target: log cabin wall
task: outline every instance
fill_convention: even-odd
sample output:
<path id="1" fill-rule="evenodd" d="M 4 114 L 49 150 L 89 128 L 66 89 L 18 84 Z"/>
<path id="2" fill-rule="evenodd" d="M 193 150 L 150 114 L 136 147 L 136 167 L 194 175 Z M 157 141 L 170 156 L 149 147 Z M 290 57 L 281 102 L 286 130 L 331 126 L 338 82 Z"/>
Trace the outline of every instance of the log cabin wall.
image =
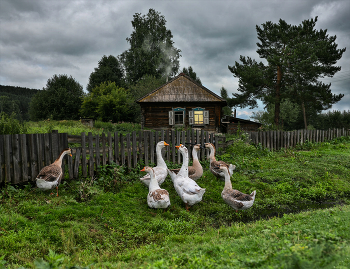
<path id="1" fill-rule="evenodd" d="M 217 132 L 221 130 L 220 121 L 222 114 L 222 107 L 220 103 L 209 102 L 187 103 L 177 103 L 149 103 L 141 105 L 142 111 L 142 125 L 144 128 L 157 129 L 183 127 L 188 128 L 186 127 L 199 128 L 205 131 L 210 131 Z M 190 110 L 191 112 L 193 108 L 197 108 L 197 106 L 209 111 L 209 124 L 205 125 L 190 125 L 188 116 Z M 174 108 L 179 108 L 177 107 L 185 108 L 185 112 L 184 125 L 169 125 L 169 112 Z"/>
<path id="2" fill-rule="evenodd" d="M 141 123 L 144 128 L 160 129 L 182 127 L 200 128 L 206 131 L 221 131 L 221 126 L 222 108 L 227 105 L 227 101 L 209 90 L 203 86 L 196 83 L 190 78 L 182 73 L 172 80 L 137 100 L 137 102 L 141 107 L 142 115 L 142 119 Z M 205 117 L 205 124 L 197 125 L 190 123 L 189 116 L 189 112 L 193 113 L 193 109 L 197 108 L 200 108 L 206 111 L 204 115 L 210 114 Z M 169 111 L 173 111 L 177 108 L 184 109 L 184 122 L 180 125 L 170 123 Z"/>

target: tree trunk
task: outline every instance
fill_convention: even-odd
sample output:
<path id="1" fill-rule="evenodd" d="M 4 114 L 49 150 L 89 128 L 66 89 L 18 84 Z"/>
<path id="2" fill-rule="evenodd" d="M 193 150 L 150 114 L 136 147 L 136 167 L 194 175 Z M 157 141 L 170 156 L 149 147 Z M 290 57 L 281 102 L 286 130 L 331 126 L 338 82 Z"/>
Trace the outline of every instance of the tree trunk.
<path id="1" fill-rule="evenodd" d="M 279 65 L 277 68 L 277 77 L 275 97 L 275 113 L 274 122 L 277 127 L 279 127 L 280 109 L 280 90 L 281 86 L 282 74 L 281 68 Z"/>
<path id="2" fill-rule="evenodd" d="M 304 121 L 304 128 L 307 129 L 307 122 L 305 108 L 304 101 L 302 101 L 301 107 L 302 105 L 302 110 Z"/>

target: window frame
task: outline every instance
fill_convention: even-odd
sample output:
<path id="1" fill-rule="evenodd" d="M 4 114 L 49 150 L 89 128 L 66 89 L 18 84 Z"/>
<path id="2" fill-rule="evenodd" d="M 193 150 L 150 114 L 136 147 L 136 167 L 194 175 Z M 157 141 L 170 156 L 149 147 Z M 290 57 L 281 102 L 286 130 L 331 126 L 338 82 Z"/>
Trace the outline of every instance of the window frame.
<path id="1" fill-rule="evenodd" d="M 197 107 L 196 108 L 192 108 L 191 112 L 190 110 L 189 113 L 189 124 L 193 126 L 202 126 L 209 125 L 209 110 L 204 109 L 206 108 Z M 203 113 L 203 123 L 195 123 L 195 112 L 197 111 L 202 111 Z"/>
<path id="2" fill-rule="evenodd" d="M 183 126 L 185 125 L 185 121 L 186 109 L 184 108 L 178 107 L 176 108 L 171 108 L 173 109 L 169 111 L 169 125 L 174 126 Z M 175 122 L 176 114 L 181 114 L 178 112 L 182 112 L 182 123 L 177 123 Z"/>

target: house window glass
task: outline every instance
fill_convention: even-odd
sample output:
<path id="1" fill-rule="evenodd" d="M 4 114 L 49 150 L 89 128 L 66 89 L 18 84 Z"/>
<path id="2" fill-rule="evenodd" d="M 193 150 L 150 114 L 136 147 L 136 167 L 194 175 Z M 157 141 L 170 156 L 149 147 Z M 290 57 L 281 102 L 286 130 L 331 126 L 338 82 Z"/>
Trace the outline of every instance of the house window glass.
<path id="1" fill-rule="evenodd" d="M 194 124 L 204 124 L 204 111 L 194 111 Z"/>
<path id="2" fill-rule="evenodd" d="M 184 112 L 182 111 L 174 111 L 175 124 L 184 124 Z"/>

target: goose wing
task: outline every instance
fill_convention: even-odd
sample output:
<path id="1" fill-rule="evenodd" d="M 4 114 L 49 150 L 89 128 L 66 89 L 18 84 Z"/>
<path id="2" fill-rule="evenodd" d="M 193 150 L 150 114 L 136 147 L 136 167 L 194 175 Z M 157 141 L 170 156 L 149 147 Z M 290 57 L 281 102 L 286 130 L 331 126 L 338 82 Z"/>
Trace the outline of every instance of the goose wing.
<path id="1" fill-rule="evenodd" d="M 51 165 L 44 167 L 39 173 L 37 177 L 39 179 L 41 179 L 47 181 L 52 182 L 56 180 L 62 175 L 62 168 L 54 164 L 51 164 Z"/>

